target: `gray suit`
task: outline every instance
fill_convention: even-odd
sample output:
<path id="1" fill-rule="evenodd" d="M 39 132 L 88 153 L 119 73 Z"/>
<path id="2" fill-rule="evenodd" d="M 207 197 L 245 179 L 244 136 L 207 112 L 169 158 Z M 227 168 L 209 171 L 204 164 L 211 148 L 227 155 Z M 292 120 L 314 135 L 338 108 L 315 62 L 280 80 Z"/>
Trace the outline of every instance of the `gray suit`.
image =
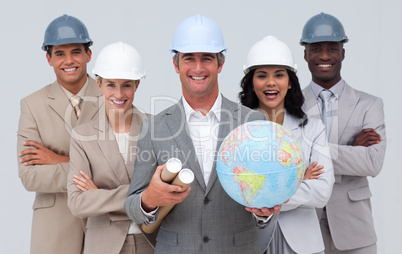
<path id="1" fill-rule="evenodd" d="M 189 168 L 194 172 L 195 180 L 192 184 L 189 196 L 181 203 L 177 204 L 165 218 L 161 225 L 157 239 L 155 253 L 221 253 L 259 253 L 257 233 L 255 226 L 256 222 L 252 214 L 246 211 L 244 207 L 232 200 L 225 192 L 220 185 L 214 165 L 208 185 L 204 183 L 203 174 L 198 163 L 192 141 L 189 135 L 183 106 L 181 101 L 157 115 L 147 119 L 143 122 L 142 135 L 138 142 L 138 148 L 134 172 L 125 205 L 128 216 L 137 223 L 149 223 L 149 219 L 144 215 L 140 207 L 140 195 L 147 187 L 158 165 L 162 165 L 171 157 L 178 157 L 183 163 L 183 167 Z M 219 138 L 217 148 L 232 129 L 243 123 L 248 121 L 266 119 L 262 114 L 230 101 L 223 97 L 221 117 L 219 125 Z"/>
<path id="2" fill-rule="evenodd" d="M 335 182 L 332 195 L 326 207 L 326 212 L 333 241 L 337 249 L 341 250 L 356 249 L 375 244 L 377 240 L 374 228 L 370 200 L 371 195 L 367 176 L 374 177 L 379 174 L 383 164 L 386 145 L 386 137 L 384 119 L 383 103 L 381 99 L 352 88 L 345 83 L 344 89 L 339 99 L 338 109 L 335 115 L 329 140 L 331 156 L 333 161 L 335 176 Z M 367 147 L 350 145 L 362 129 L 373 128 L 383 138 L 380 143 Z M 307 115 L 319 117 L 320 113 L 310 84 L 303 91 L 305 98 L 305 107 Z"/>

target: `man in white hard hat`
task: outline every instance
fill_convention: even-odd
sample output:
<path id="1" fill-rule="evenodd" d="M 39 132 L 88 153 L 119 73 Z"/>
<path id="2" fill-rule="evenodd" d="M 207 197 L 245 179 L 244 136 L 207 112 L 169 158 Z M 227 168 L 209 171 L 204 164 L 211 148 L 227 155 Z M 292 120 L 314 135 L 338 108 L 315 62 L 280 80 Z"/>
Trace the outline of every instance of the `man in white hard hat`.
<path id="1" fill-rule="evenodd" d="M 260 253 L 258 242 L 256 223 L 256 216 L 266 217 L 279 212 L 279 207 L 258 209 L 245 208 L 231 199 L 225 192 L 217 178 L 215 154 L 223 139 L 234 128 L 247 121 L 266 119 L 262 114 L 228 100 L 219 93 L 218 76 L 222 69 L 225 59 L 223 53 L 226 49 L 221 31 L 215 22 L 206 17 L 196 15 L 185 20 L 176 28 L 171 49 L 175 70 L 180 75 L 183 97 L 177 104 L 150 118 L 143 122 L 143 138 L 139 140 L 134 173 L 125 204 L 127 213 L 135 222 L 149 224 L 154 222 L 160 206 L 176 205 L 162 222 L 157 238 L 155 253 Z M 171 156 L 181 160 L 184 168 L 189 168 L 194 172 L 195 180 L 186 191 L 180 193 L 181 186 L 165 184 L 160 177 L 165 163 Z"/>
<path id="2" fill-rule="evenodd" d="M 304 57 L 308 64 L 312 77 L 312 82 L 303 91 L 305 98 L 305 110 L 309 116 L 316 116 L 321 118 L 326 126 L 329 145 L 334 167 L 335 181 L 331 197 L 323 211 L 318 211 L 320 216 L 322 212 L 320 223 L 325 245 L 325 253 L 340 253 L 369 254 L 377 252 L 376 243 L 377 239 L 373 222 L 370 199 L 371 195 L 367 176 L 375 177 L 381 172 L 386 148 L 386 137 L 384 119 L 383 103 L 381 99 L 350 87 L 341 77 L 341 65 L 345 55 L 345 50 L 343 46 L 348 40 L 341 22 L 334 16 L 325 13 L 321 13 L 309 19 L 304 27 L 300 44 L 305 46 Z"/>
<path id="3" fill-rule="evenodd" d="M 91 59 L 92 51 L 88 48 L 92 43 L 85 25 L 75 17 L 64 15 L 53 20 L 46 29 L 42 49 L 46 51 L 46 57 L 56 76 L 56 82 L 46 86 L 21 100 L 21 113 L 19 122 L 17 150 L 18 154 L 19 176 L 26 190 L 36 192 L 36 196 L 33 206 L 33 212 L 31 242 L 31 254 L 81 253 L 83 245 L 84 229 L 82 220 L 73 216 L 67 206 L 67 195 L 66 191 L 67 175 L 69 171 L 69 153 L 71 129 L 77 125 L 93 118 L 98 113 L 97 98 L 100 94 L 95 81 L 87 75 L 87 64 Z"/>

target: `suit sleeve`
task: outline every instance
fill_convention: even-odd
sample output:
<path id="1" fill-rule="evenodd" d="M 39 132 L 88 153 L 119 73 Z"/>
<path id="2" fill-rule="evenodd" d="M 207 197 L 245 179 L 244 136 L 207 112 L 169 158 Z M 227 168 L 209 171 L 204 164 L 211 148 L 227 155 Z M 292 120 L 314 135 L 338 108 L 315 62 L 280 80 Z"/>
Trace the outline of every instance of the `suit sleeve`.
<path id="1" fill-rule="evenodd" d="M 80 141 L 73 137 L 72 137 L 70 145 L 70 170 L 67 179 L 68 201 L 68 205 L 73 215 L 80 218 L 86 218 L 90 216 L 96 216 L 108 213 L 113 213 L 114 216 L 119 214 L 125 216 L 124 202 L 128 189 L 128 184 L 120 186 L 114 189 L 106 190 L 108 189 L 97 189 L 84 192 L 78 189 L 73 179 L 74 175 L 81 176 L 80 171 L 85 172 L 92 180 L 92 169 L 85 150 L 83 148 Z"/>
<path id="2" fill-rule="evenodd" d="M 25 166 L 22 162 L 21 164 L 19 154 L 24 150 L 31 147 L 23 146 L 24 142 L 31 140 L 43 144 L 36 120 L 31 111 L 27 102 L 23 99 L 20 104 L 21 108 L 21 113 L 19 121 L 19 126 L 17 136 L 17 155 L 19 176 L 26 190 L 30 191 L 50 193 L 66 192 L 66 180 L 69 168 L 69 163 L 62 163 L 54 165 L 35 165 Z"/>
<path id="3" fill-rule="evenodd" d="M 139 225 L 143 223 L 148 224 L 152 221 L 144 214 L 141 208 L 141 193 L 147 188 L 158 165 L 151 138 L 151 129 L 149 124 L 154 122 L 149 120 L 153 117 L 145 119 L 142 123 L 142 126 L 140 138 L 137 144 L 137 151 L 135 164 L 135 168 L 125 202 L 125 210 L 129 218 Z"/>
<path id="4" fill-rule="evenodd" d="M 306 141 L 302 143 L 311 146 L 311 155 L 304 155 L 309 157 L 309 159 L 305 159 L 306 163 L 305 168 L 309 167 L 313 162 L 317 161 L 318 165 L 322 165 L 324 166 L 323 170 L 326 171 L 317 179 L 303 180 L 299 188 L 287 203 L 282 205 L 281 210 L 284 211 L 294 209 L 301 205 L 305 205 L 320 208 L 324 207 L 328 201 L 331 195 L 334 182 L 335 181 L 332 161 L 330 155 L 330 150 L 328 145 L 327 145 L 324 125 L 319 121 L 312 121 L 316 119 L 311 119 L 306 128 L 309 124 L 318 123 L 310 127 L 310 131 L 304 133 L 309 133 L 309 135 L 304 135 L 300 137 Z"/>
<path id="5" fill-rule="evenodd" d="M 374 177 L 380 173 L 384 160 L 386 148 L 386 135 L 384 119 L 383 101 L 379 98 L 376 98 L 371 105 L 368 105 L 367 109 L 364 113 L 363 117 L 362 128 L 351 136 L 350 140 L 346 140 L 346 144 L 330 144 L 331 153 L 335 170 L 335 175 L 364 176 L 370 176 Z M 379 143 L 368 147 L 358 146 L 350 146 L 356 136 L 360 133 L 360 131 L 367 128 L 374 128 L 383 140 Z M 348 131 L 348 127 L 347 125 L 344 132 Z M 364 105 L 360 107 L 367 107 Z"/>

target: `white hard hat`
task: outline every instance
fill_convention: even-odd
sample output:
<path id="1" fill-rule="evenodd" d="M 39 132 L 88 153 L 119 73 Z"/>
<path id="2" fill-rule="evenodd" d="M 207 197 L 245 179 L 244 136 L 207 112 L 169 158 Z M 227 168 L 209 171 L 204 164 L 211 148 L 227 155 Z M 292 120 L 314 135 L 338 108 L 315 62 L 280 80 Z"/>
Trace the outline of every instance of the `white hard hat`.
<path id="1" fill-rule="evenodd" d="M 247 74 L 253 67 L 255 68 L 259 66 L 269 65 L 282 66 L 296 73 L 297 69 L 297 65 L 294 63 L 294 59 L 292 53 L 287 45 L 273 36 L 266 36 L 261 40 L 254 44 L 250 49 L 247 56 L 247 62 L 244 68 L 244 73 Z"/>
<path id="2" fill-rule="evenodd" d="M 117 42 L 108 45 L 102 49 L 97 58 L 92 72 L 94 76 L 95 75 L 108 79 L 119 79 L 138 80 L 145 77 L 145 71 L 143 70 L 141 57 L 136 49 L 129 45 L 125 43 L 121 42 Z"/>

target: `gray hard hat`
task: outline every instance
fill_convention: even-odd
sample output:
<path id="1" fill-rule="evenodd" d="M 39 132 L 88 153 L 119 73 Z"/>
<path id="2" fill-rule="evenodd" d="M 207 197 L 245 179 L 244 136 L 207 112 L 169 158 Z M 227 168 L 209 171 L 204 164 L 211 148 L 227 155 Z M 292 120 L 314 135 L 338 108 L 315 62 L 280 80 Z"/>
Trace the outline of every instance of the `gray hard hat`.
<path id="1" fill-rule="evenodd" d="M 302 33 L 302 37 L 299 44 L 304 45 L 310 43 L 314 43 L 326 41 L 330 41 L 341 42 L 345 43 L 348 42 L 348 38 L 345 33 L 342 23 L 335 17 L 329 14 L 321 12 L 320 14 L 314 16 L 307 21 L 303 29 Z"/>
<path id="2" fill-rule="evenodd" d="M 92 41 L 89 36 L 87 29 L 83 23 L 78 19 L 74 17 L 65 14 L 57 18 L 52 21 L 48 26 L 45 32 L 44 41 L 41 48 L 46 51 L 49 46 L 60 45 L 74 43 L 80 43 L 92 45 Z"/>

